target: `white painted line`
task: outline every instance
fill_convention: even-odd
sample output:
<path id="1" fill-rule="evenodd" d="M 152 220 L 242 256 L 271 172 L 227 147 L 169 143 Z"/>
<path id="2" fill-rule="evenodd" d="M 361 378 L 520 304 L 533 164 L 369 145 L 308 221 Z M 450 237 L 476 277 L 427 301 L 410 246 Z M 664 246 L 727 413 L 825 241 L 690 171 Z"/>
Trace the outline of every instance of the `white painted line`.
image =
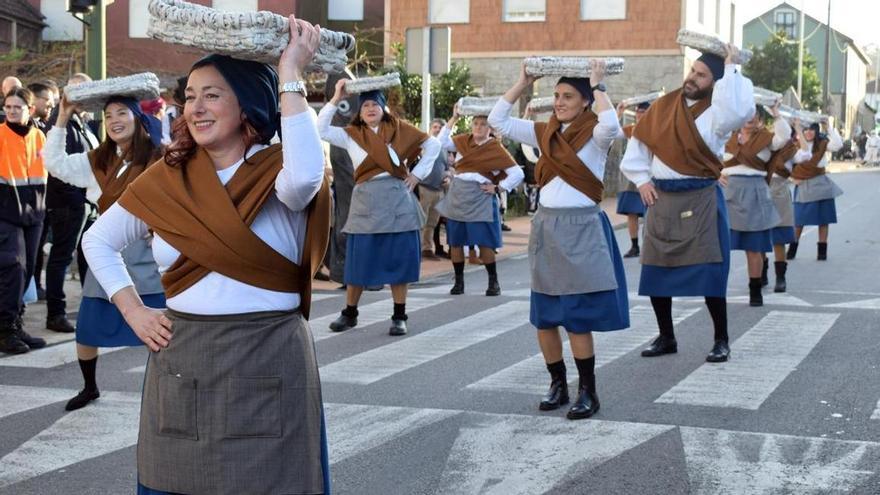
<path id="1" fill-rule="evenodd" d="M 875 299 L 872 299 L 856 301 L 850 301 L 839 303 L 824 305 L 823 307 L 833 308 L 854 309 L 859 309 L 880 310 L 880 297 Z"/>
<path id="2" fill-rule="evenodd" d="M 787 306 L 812 307 L 813 305 L 801 299 L 786 293 L 768 293 L 763 295 L 763 301 L 765 305 L 778 305 Z M 727 297 L 727 303 L 738 304 L 749 304 L 749 296 L 745 295 Z"/>
<path id="3" fill-rule="evenodd" d="M 860 488 L 866 488 L 863 484 L 874 476 L 880 461 L 880 444 L 868 442 L 848 441 L 760 433 L 740 432 L 700 428 L 680 427 L 689 478 L 689 490 L 695 494 L 723 494 L 732 493 L 755 494 L 808 493 L 814 494 L 849 493 Z"/>
<path id="4" fill-rule="evenodd" d="M 383 321 L 390 321 L 393 310 L 393 300 L 389 298 L 359 307 L 358 326 L 346 332 L 332 332 L 328 325 L 339 317 L 338 312 L 309 321 L 315 342 L 350 332 L 356 332 L 365 327 Z M 432 298 L 434 299 L 409 297 L 407 301 L 407 313 L 409 314 L 447 302 L 450 299 Z"/>
<path id="5" fill-rule="evenodd" d="M 54 403 L 68 400 L 76 395 L 77 391 L 64 389 L 46 388 L 41 388 L 22 386 L 0 385 L 0 418 L 8 416 L 32 409 L 34 409 Z"/>
<path id="6" fill-rule="evenodd" d="M 393 343 L 323 366 L 320 371 L 322 381 L 331 382 L 340 382 L 366 385 L 461 350 L 522 326 L 528 324 L 529 306 L 528 301 L 511 301 L 506 303 L 408 338 L 398 339 Z"/>
<path id="7" fill-rule="evenodd" d="M 449 292 L 452 286 L 452 282 L 447 285 L 440 285 L 425 287 L 412 288 L 408 290 L 408 294 L 421 296 L 426 295 L 449 295 Z"/>
<path id="8" fill-rule="evenodd" d="M 662 403 L 734 408 L 756 410 L 795 369 L 832 327 L 840 313 L 821 313 L 772 311 L 732 344 L 731 360 L 726 363 L 705 363 L 660 397 L 654 402 Z"/>
<path id="9" fill-rule="evenodd" d="M 657 336 L 658 328 L 652 307 L 640 305 L 630 308 L 630 329 L 611 332 L 594 332 L 594 340 L 597 368 L 609 363 L 644 345 Z M 539 353 L 499 371 L 467 386 L 468 389 L 537 393 L 544 391 L 550 383 L 543 355 Z M 701 308 L 681 308 L 673 305 L 673 320 L 676 325 L 699 311 Z M 570 344 L 567 340 L 564 344 L 563 355 L 570 356 Z M 572 365 L 569 375 L 570 381 L 576 381 L 577 374 Z"/>
<path id="10" fill-rule="evenodd" d="M 27 441 L 0 460 L 0 487 L 7 486 L 68 466 L 131 446 L 137 443 L 140 400 L 140 394 L 130 394 L 109 392 L 86 408 L 67 413 L 52 425 Z"/>
<path id="11" fill-rule="evenodd" d="M 5 366 L 35 368 L 40 368 L 47 369 L 75 362 L 77 361 L 76 348 L 76 344 L 73 340 L 65 343 L 46 347 L 46 348 L 31 351 L 25 354 L 16 355 L 0 358 L 0 366 Z M 129 347 L 115 347 L 113 348 L 100 348 L 100 354 L 103 355 L 125 349 L 129 349 Z"/>
<path id="12" fill-rule="evenodd" d="M 553 487 L 580 476 L 587 476 L 590 470 L 659 435 L 671 430 L 673 426 L 601 421 L 567 421 L 558 417 L 548 417 L 476 414 L 467 416 L 472 420 L 462 427 L 452 447 L 436 493 L 498 495 L 529 495 L 545 493 L 561 493 Z"/>
<path id="13" fill-rule="evenodd" d="M 344 291 L 339 291 L 336 293 L 312 293 L 312 302 L 320 301 L 346 295 Z"/>
<path id="14" fill-rule="evenodd" d="M 335 404 L 325 404 L 325 419 L 328 431 L 329 457 L 331 463 L 336 463 L 365 452 L 420 429 L 460 414 L 460 412 L 454 410 L 424 409 L 367 405 Z"/>
<path id="15" fill-rule="evenodd" d="M 880 420 L 880 400 L 878 400 L 877 405 L 875 409 L 870 418 L 870 419 L 875 420 Z"/>

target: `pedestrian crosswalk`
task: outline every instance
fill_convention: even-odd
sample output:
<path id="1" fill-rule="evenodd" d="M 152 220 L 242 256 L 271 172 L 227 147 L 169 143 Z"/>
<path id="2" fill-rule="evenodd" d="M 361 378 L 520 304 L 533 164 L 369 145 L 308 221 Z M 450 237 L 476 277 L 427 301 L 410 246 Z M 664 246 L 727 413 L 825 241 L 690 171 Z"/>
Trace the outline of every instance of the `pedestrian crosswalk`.
<path id="1" fill-rule="evenodd" d="M 683 426 L 630 411 L 616 418 L 627 398 L 608 398 L 596 419 L 572 423 L 556 413 L 539 413 L 535 397 L 547 388 L 547 374 L 541 354 L 535 352 L 527 294 L 514 289 L 488 306 L 456 304 L 443 287 L 414 290 L 407 306 L 411 319 L 420 322 L 409 336 L 384 340 L 370 347 L 330 345 L 336 354 L 328 359 L 322 353 L 334 335 L 348 335 L 344 343 L 358 342 L 357 332 L 334 334 L 326 328 L 338 314 L 338 307 L 325 301 L 311 322 L 322 367 L 320 371 L 329 402 L 324 405 L 332 465 L 367 463 L 376 454 L 442 431 L 446 441 L 445 461 L 435 466 L 430 493 L 547 494 L 601 466 L 615 465 L 658 438 L 679 450 L 668 455 L 683 460 L 691 493 L 786 493 L 848 491 L 880 476 L 880 442 L 824 437 L 817 430 L 797 436 L 769 432 L 728 430 L 713 418 L 713 411 L 758 413 L 790 376 L 806 373 L 801 364 L 837 326 L 844 308 L 818 307 L 793 296 L 778 301 L 787 308 L 767 311 L 732 343 L 733 360 L 720 365 L 677 359 L 684 372 L 649 377 L 663 386 L 635 408 L 656 411 L 698 406 L 705 415 L 696 426 Z M 79 469 L 92 460 L 136 445 L 140 392 L 102 391 L 102 398 L 83 410 L 64 414 L 62 404 L 77 392 L 73 389 L 0 384 L 0 429 L 37 409 L 54 415 L 45 428 L 21 443 L 0 448 L 0 490 L 63 469 Z M 391 405 L 369 394 L 388 378 L 414 375 L 426 364 L 452 362 L 457 354 L 493 340 L 511 342 L 516 331 L 528 335 L 528 352 L 503 354 L 469 370 L 465 379 L 454 380 L 455 393 L 519 394 L 510 399 L 524 405 L 514 413 L 489 412 L 456 404 L 447 408 L 411 404 L 404 395 Z M 666 371 L 661 359 L 644 361 L 637 354 L 658 332 L 653 312 L 646 300 L 635 300 L 630 310 L 631 329 L 594 335 L 601 380 L 611 378 L 609 365 L 653 364 Z M 73 369 L 76 354 L 71 342 L 20 356 L 0 359 L 0 366 Z M 672 315 L 682 341 L 696 321 L 708 318 L 703 304 L 675 304 Z M 361 327 L 387 320 L 393 306 L 389 296 L 360 306 Z M 851 413 L 853 423 L 870 424 L 880 419 L 880 400 L 875 409 Z M 134 361 L 121 370 L 140 374 L 144 368 Z M 573 457 L 571 446 L 582 446 Z"/>

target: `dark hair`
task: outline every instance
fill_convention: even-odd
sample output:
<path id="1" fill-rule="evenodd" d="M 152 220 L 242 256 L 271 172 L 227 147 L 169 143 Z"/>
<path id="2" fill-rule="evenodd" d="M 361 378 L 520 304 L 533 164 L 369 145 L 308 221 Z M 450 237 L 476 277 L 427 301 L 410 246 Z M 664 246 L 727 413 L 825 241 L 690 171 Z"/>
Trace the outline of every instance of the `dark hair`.
<path id="1" fill-rule="evenodd" d="M 39 93 L 46 91 L 53 91 L 48 85 L 39 82 L 35 82 L 28 85 L 27 87 L 35 96 Z"/>
<path id="2" fill-rule="evenodd" d="M 32 91 L 26 88 L 19 87 L 11 90 L 4 96 L 4 104 L 6 98 L 13 97 L 17 97 L 21 99 L 25 102 L 27 106 L 33 106 L 34 102 L 34 95 Z"/>
<path id="3" fill-rule="evenodd" d="M 122 157 L 125 160 L 129 160 L 132 166 L 146 166 L 154 162 L 162 157 L 163 151 L 162 146 L 154 146 L 148 133 L 138 118 L 134 116 L 135 130 L 131 142 L 126 152 Z M 117 143 L 108 137 L 95 149 L 95 157 L 94 164 L 102 171 L 106 172 L 108 165 L 116 159 L 118 147 Z"/>

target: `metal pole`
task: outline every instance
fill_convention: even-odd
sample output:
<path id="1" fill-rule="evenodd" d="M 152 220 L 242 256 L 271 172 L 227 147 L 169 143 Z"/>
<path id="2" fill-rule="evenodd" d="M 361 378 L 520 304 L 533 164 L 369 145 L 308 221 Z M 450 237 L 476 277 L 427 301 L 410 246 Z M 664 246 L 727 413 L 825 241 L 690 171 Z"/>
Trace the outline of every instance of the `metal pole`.
<path id="1" fill-rule="evenodd" d="M 431 44 L 430 27 L 423 28 L 422 57 L 422 94 L 421 117 L 421 129 L 426 132 L 430 129 L 431 111 L 431 103 L 432 99 L 431 90 L 430 58 L 431 54 Z"/>
<path id="2" fill-rule="evenodd" d="M 829 86 L 830 82 L 830 65 L 831 47 L 830 43 L 831 33 L 831 0 L 828 0 L 828 7 L 826 29 L 826 48 L 824 68 L 823 99 L 824 110 L 830 112 L 831 103 L 830 100 L 830 90 Z"/>
<path id="3" fill-rule="evenodd" d="M 805 29 L 804 22 L 805 18 L 804 9 L 804 0 L 801 0 L 800 11 L 799 34 L 798 66 L 797 77 L 797 93 L 798 99 L 802 100 L 803 63 L 804 43 L 804 35 Z"/>
<path id="4" fill-rule="evenodd" d="M 106 31 L 105 26 L 106 0 L 99 0 L 87 17 L 86 38 L 87 51 L 86 54 L 86 73 L 95 80 L 106 79 Z"/>

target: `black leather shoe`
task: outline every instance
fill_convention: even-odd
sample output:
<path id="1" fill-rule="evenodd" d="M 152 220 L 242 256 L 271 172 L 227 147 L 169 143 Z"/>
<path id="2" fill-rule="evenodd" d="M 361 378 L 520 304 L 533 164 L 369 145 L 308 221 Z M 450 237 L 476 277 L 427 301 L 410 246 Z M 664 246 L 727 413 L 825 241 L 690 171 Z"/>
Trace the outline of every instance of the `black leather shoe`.
<path id="1" fill-rule="evenodd" d="M 497 278 L 490 277 L 488 284 L 487 290 L 485 292 L 485 296 L 499 296 L 501 293 L 501 289 L 499 284 Z"/>
<path id="2" fill-rule="evenodd" d="M 19 326 L 15 330 L 15 335 L 23 342 L 27 345 L 29 349 L 40 349 L 46 347 L 46 341 L 43 339 L 38 337 L 34 337 L 27 333 L 24 329 Z"/>
<path id="3" fill-rule="evenodd" d="M 97 389 L 91 390 L 84 389 L 73 398 L 69 400 L 65 407 L 65 411 L 72 411 L 83 408 L 91 402 L 99 398 L 101 393 Z"/>
<path id="4" fill-rule="evenodd" d="M 357 317 L 353 317 L 342 314 L 328 326 L 333 332 L 342 332 L 348 330 L 357 326 Z"/>
<path id="5" fill-rule="evenodd" d="M 402 336 L 407 334 L 407 326 L 405 320 L 392 319 L 391 325 L 389 329 L 389 335 L 394 336 Z"/>
<path id="6" fill-rule="evenodd" d="M 791 260 L 795 259 L 797 253 L 798 247 L 798 242 L 793 242 L 789 244 L 789 247 L 786 256 L 786 260 Z"/>
<path id="7" fill-rule="evenodd" d="M 18 337 L 15 333 L 12 333 L 0 339 L 0 352 L 8 354 L 21 354 L 29 352 L 30 350 L 29 346 Z"/>
<path id="8" fill-rule="evenodd" d="M 543 411 L 548 411 L 557 409 L 563 405 L 568 404 L 570 400 L 568 390 L 567 384 L 565 380 L 552 380 L 548 391 L 542 399 L 539 405 L 539 409 Z"/>
<path id="9" fill-rule="evenodd" d="M 502 231 L 504 232 L 508 232 L 512 231 L 511 227 L 504 223 L 502 223 L 501 228 Z"/>
<path id="10" fill-rule="evenodd" d="M 717 340 L 714 345 L 711 351 L 707 356 L 706 361 L 716 363 L 721 362 L 725 362 L 729 360 L 730 352 L 730 348 L 728 342 L 724 340 Z"/>
<path id="11" fill-rule="evenodd" d="M 460 295 L 464 294 L 464 281 L 463 276 L 456 276 L 454 284 L 450 291 L 450 295 Z"/>
<path id="12" fill-rule="evenodd" d="M 765 287 L 769 285 L 768 272 L 769 265 L 769 261 L 766 257 L 763 260 L 763 265 L 761 275 L 761 287 Z"/>
<path id="13" fill-rule="evenodd" d="M 567 419 L 574 420 L 585 419 L 594 415 L 600 408 L 600 403 L 595 393 L 589 391 L 587 387 L 580 387 L 578 391 L 578 397 L 567 413 Z"/>
<path id="14" fill-rule="evenodd" d="M 750 279 L 749 286 L 749 305 L 752 307 L 759 307 L 763 306 L 763 300 L 761 280 L 758 278 Z"/>
<path id="15" fill-rule="evenodd" d="M 640 248 L 637 246 L 632 246 L 630 250 L 626 252 L 623 256 L 623 258 L 630 258 L 639 257 L 640 255 Z"/>
<path id="16" fill-rule="evenodd" d="M 38 301 L 45 301 L 46 299 L 46 294 L 45 289 L 39 287 L 36 289 L 37 293 L 37 297 Z"/>
<path id="17" fill-rule="evenodd" d="M 53 331 L 61 333 L 71 333 L 75 332 L 75 327 L 67 320 L 66 315 L 55 315 L 57 316 L 48 317 L 46 323 L 46 328 Z"/>
<path id="18" fill-rule="evenodd" d="M 670 354 L 677 353 L 677 342 L 674 338 L 670 338 L 660 335 L 649 346 L 641 352 L 641 356 L 646 357 L 654 357 L 666 354 Z"/>

